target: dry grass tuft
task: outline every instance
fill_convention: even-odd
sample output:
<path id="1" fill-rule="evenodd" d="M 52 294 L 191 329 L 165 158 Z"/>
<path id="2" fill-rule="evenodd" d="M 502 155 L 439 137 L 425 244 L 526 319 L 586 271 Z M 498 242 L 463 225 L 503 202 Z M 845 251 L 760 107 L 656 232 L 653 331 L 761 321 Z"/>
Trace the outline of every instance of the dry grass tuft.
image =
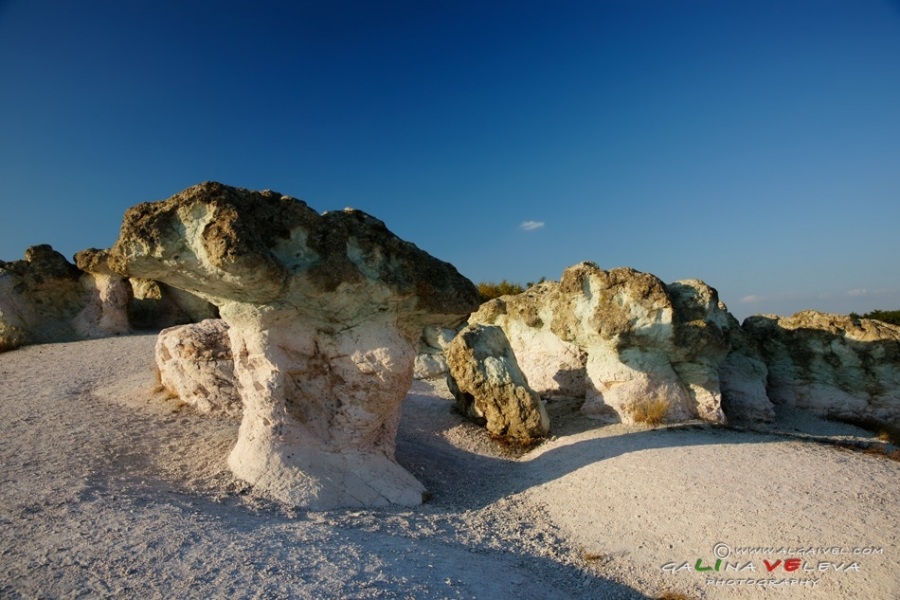
<path id="1" fill-rule="evenodd" d="M 489 433 L 491 439 L 499 446 L 512 455 L 516 456 L 520 456 L 528 452 L 538 446 L 545 441 L 545 438 L 517 438 L 499 434 Z"/>
<path id="2" fill-rule="evenodd" d="M 658 600 L 692 600 L 690 597 L 680 592 L 667 591 L 658 597 Z"/>
<path id="3" fill-rule="evenodd" d="M 637 423 L 642 423 L 651 426 L 657 426 L 666 422 L 666 416 L 670 408 L 670 404 L 667 398 L 660 396 L 655 398 L 632 403 L 627 409 L 633 420 Z"/>
<path id="4" fill-rule="evenodd" d="M 596 562 L 604 560 L 607 558 L 606 554 L 599 552 L 593 552 L 583 548 L 581 550 L 581 557 L 583 561 L 590 562 Z"/>

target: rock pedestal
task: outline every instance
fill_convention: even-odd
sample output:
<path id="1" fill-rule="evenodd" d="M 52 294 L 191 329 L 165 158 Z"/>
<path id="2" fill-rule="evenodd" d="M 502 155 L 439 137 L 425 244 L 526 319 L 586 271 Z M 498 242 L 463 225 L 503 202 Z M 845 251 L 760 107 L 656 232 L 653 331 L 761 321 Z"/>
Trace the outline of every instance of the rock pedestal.
<path id="1" fill-rule="evenodd" d="M 424 487 L 394 460 L 394 448 L 401 403 L 411 385 L 417 342 L 425 325 L 454 326 L 478 306 L 476 287 L 452 267 L 394 236 L 378 219 L 352 209 L 320 215 L 298 200 L 269 191 L 257 192 L 206 182 L 162 202 L 141 204 L 127 211 L 113 254 L 116 269 L 127 276 L 151 279 L 190 292 L 216 305 L 228 325 L 237 387 L 244 406 L 238 441 L 228 460 L 232 471 L 265 495 L 294 505 L 317 509 L 339 506 L 371 506 L 393 503 L 408 505 L 422 503 Z"/>
<path id="2" fill-rule="evenodd" d="M 75 254 L 75 264 L 83 273 L 80 278 L 81 283 L 87 294 L 85 306 L 74 319 L 73 325 L 79 336 L 85 338 L 91 338 L 128 333 L 131 329 L 128 314 L 128 307 L 132 297 L 130 285 L 126 279 L 111 269 L 109 265 L 109 254 L 107 250 L 100 250 L 91 248 Z"/>

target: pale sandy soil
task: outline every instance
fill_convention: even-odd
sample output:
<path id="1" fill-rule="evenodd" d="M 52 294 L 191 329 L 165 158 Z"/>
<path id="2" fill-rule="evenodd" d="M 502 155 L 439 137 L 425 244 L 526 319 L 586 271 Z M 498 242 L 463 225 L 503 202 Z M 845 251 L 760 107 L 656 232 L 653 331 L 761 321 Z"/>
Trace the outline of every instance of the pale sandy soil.
<path id="1" fill-rule="evenodd" d="M 555 437 L 521 459 L 506 457 L 479 430 L 451 412 L 446 390 L 417 382 L 406 402 L 397 459 L 423 481 L 435 497 L 423 507 L 306 512 L 263 501 L 229 475 L 224 461 L 237 433 L 236 421 L 200 416 L 154 390 L 153 336 L 135 336 L 96 341 L 36 346 L 0 355 L 0 598 L 535 598 L 658 598 L 668 592 L 690 598 L 857 598 L 871 600 L 900 598 L 900 462 L 789 437 L 691 425 L 658 430 L 592 423 L 581 417 L 574 402 L 551 402 Z M 861 439 L 871 434 L 796 414 L 785 414 L 786 431 Z M 800 554 L 798 549 L 837 547 L 850 554 Z M 783 561 L 798 557 L 805 561 L 797 572 L 785 572 Z M 717 555 L 725 556 L 719 572 L 694 570 L 714 566 Z M 855 547 L 883 549 L 875 554 L 851 554 Z M 757 554 L 738 554 L 745 547 L 769 548 Z M 762 586 L 758 580 L 786 582 Z"/>

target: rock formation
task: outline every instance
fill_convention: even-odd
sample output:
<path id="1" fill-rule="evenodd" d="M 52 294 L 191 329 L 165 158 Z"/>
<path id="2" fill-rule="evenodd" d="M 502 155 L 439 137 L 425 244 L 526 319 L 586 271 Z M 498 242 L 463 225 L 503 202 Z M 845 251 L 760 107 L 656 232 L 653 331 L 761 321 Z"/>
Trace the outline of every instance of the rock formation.
<path id="1" fill-rule="evenodd" d="M 666 420 L 675 421 L 695 418 L 724 423 L 719 369 L 725 363 L 729 389 L 746 391 L 733 397 L 736 413 L 757 418 L 769 418 L 765 407 L 744 407 L 747 402 L 766 404 L 767 400 L 754 394 L 762 390 L 765 372 L 750 342 L 732 357 L 731 338 L 740 338 L 739 326 L 719 301 L 714 289 L 695 279 L 666 285 L 654 276 L 624 267 L 605 272 L 592 263 L 581 263 L 565 270 L 559 282 L 545 282 L 519 295 L 500 298 L 485 304 L 468 321 L 502 326 L 529 382 L 542 395 L 585 396 L 582 412 L 594 418 L 614 417 L 630 423 L 645 404 L 655 402 L 667 405 Z"/>
<path id="2" fill-rule="evenodd" d="M 129 282 L 132 289 L 132 298 L 128 307 L 128 319 L 135 329 L 161 329 L 218 317 L 218 309 L 212 304 L 192 294 L 156 281 L 133 277 Z"/>
<path id="3" fill-rule="evenodd" d="M 208 319 L 195 324 L 183 325 L 165 329 L 160 332 L 155 349 L 157 367 L 160 375 L 160 383 L 166 390 L 197 409 L 200 413 L 219 413 L 235 417 L 241 416 L 241 401 L 235 389 L 234 376 L 234 366 L 227 325 L 224 321 L 217 319 Z"/>
<path id="4" fill-rule="evenodd" d="M 497 324 L 504 330 L 521 369 L 526 375 L 532 389 L 546 397 L 584 397 L 586 393 L 586 380 L 585 367 L 587 355 L 584 349 L 574 342 L 563 339 L 550 328 L 554 320 L 555 302 L 559 295 L 557 282 L 545 281 L 517 295 L 505 296 L 486 302 L 470 317 L 469 323 Z"/>
<path id="5" fill-rule="evenodd" d="M 449 388 L 457 399 L 457 407 L 461 413 L 480 424 L 493 434 L 519 440 L 525 440 L 547 436 L 550 427 L 549 418 L 539 396 L 528 385 L 526 378 L 516 362 L 516 358 L 502 329 L 496 326 L 470 325 L 462 330 L 452 342 L 445 353 L 450 373 L 448 380 Z"/>
<path id="6" fill-rule="evenodd" d="M 431 379 L 447 376 L 448 369 L 444 353 L 457 333 L 456 330 L 432 326 L 426 326 L 419 341 L 418 354 L 415 359 L 414 374 L 414 379 Z"/>
<path id="7" fill-rule="evenodd" d="M 319 214 L 302 202 L 270 191 L 256 192 L 205 182 L 162 202 L 140 204 L 127 212 L 113 254 L 114 267 L 125 275 L 155 280 L 189 292 L 215 304 L 229 327 L 236 382 L 244 407 L 238 442 L 228 460 L 233 473 L 269 496 L 288 503 L 318 509 L 348 505 L 419 504 L 425 490 L 415 478 L 394 461 L 394 447 L 402 400 L 411 386 L 417 342 L 425 325 L 453 326 L 477 306 L 477 289 L 452 267 L 393 235 L 381 221 L 355 209 Z"/>
<path id="8" fill-rule="evenodd" d="M 124 334 L 136 329 L 160 329 L 177 324 L 189 323 L 217 316 L 215 307 L 191 294 L 148 280 L 129 280 L 110 268 L 108 251 L 90 248 L 76 254 L 74 265 L 47 244 L 28 248 L 22 261 L 0 262 L 0 353 L 27 344 L 71 341 Z"/>
<path id="9" fill-rule="evenodd" d="M 81 271 L 48 245 L 38 245 L 27 249 L 23 260 L 0 264 L 0 351 L 12 349 L 25 344 L 65 341 L 79 339 L 73 320 L 85 307 L 90 295 L 81 282 Z"/>
<path id="10" fill-rule="evenodd" d="M 776 404 L 807 409 L 825 416 L 854 420 L 871 419 L 897 425 L 900 421 L 900 327 L 869 319 L 859 319 L 807 310 L 789 317 L 755 316 L 745 320 L 743 328 L 757 342 L 768 368 L 768 396 Z"/>
<path id="11" fill-rule="evenodd" d="M 112 270 L 108 263 L 109 255 L 108 251 L 91 248 L 75 254 L 75 262 L 78 269 L 83 273 L 80 277 L 80 282 L 86 293 L 85 305 L 73 319 L 73 327 L 79 338 L 93 338 L 128 333 L 131 329 L 128 317 L 128 307 L 132 297 L 130 285 L 126 279 Z"/>

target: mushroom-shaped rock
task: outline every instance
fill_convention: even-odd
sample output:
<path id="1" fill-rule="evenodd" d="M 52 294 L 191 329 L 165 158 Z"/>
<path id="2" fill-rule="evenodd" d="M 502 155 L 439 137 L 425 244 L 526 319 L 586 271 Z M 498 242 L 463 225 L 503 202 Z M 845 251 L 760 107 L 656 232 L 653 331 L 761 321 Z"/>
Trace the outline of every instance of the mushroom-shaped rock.
<path id="1" fill-rule="evenodd" d="M 186 190 L 163 202 L 141 204 L 128 210 L 112 256 L 115 268 L 124 275 L 156 280 L 204 298 L 219 307 L 221 317 L 228 323 L 237 387 L 243 403 L 243 418 L 237 443 L 228 460 L 233 473 L 266 495 L 291 504 L 311 508 L 421 503 L 425 488 L 394 460 L 394 450 L 401 403 L 411 385 L 417 342 L 425 325 L 454 326 L 479 305 L 476 288 L 454 268 L 393 235 L 380 220 L 353 209 L 319 214 L 301 201 L 270 191 L 256 192 L 208 182 Z"/>
<path id="2" fill-rule="evenodd" d="M 168 392 L 176 395 L 184 402 L 194 406 L 200 413 L 218 413 L 236 417 L 241 415 L 240 399 L 234 387 L 233 362 L 227 324 L 221 319 L 208 319 L 198 323 L 171 327 L 160 332 L 155 348 L 157 366 L 160 376 L 160 383 Z"/>
<path id="3" fill-rule="evenodd" d="M 506 336 L 500 327 L 484 325 L 470 325 L 462 330 L 448 347 L 446 354 L 449 370 L 448 385 L 457 400 L 457 407 L 462 414 L 484 426 L 489 432 L 514 439 L 525 440 L 543 437 L 549 432 L 549 418 L 539 396 L 530 387 L 517 362 Z"/>

